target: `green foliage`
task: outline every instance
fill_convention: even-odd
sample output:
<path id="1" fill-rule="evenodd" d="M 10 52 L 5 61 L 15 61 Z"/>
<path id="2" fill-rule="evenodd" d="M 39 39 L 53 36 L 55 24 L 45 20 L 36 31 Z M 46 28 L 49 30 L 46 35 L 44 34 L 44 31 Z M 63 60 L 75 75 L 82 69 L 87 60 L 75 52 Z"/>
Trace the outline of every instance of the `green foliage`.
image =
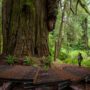
<path id="1" fill-rule="evenodd" d="M 45 64 L 43 68 L 45 71 L 49 71 L 47 70 L 51 67 L 49 65 Z"/>
<path id="2" fill-rule="evenodd" d="M 82 64 L 83 66 L 90 67 L 90 59 L 88 60 L 83 60 Z"/>
<path id="3" fill-rule="evenodd" d="M 57 58 L 57 63 L 62 64 L 63 64 L 63 61 L 58 59 Z"/>
<path id="4" fill-rule="evenodd" d="M 49 58 L 52 62 L 54 60 L 54 56 L 55 46 L 55 38 L 54 34 L 55 36 L 54 32 L 51 32 L 49 35 L 49 44 L 50 54 L 47 58 L 49 61 Z"/>
<path id="5" fill-rule="evenodd" d="M 27 4 L 30 8 L 30 9 L 32 12 L 35 11 L 34 2 L 33 0 L 26 0 L 26 6 Z"/>
<path id="6" fill-rule="evenodd" d="M 30 6 L 33 6 L 33 0 L 26 0 L 26 4 Z"/>
<path id="7" fill-rule="evenodd" d="M 80 52 L 82 54 L 83 58 L 87 58 L 87 51 L 85 50 L 73 50 L 69 52 L 69 55 L 71 59 L 77 59 L 78 53 Z"/>
<path id="8" fill-rule="evenodd" d="M 82 66 L 89 67 L 90 67 L 90 58 L 87 54 L 87 51 L 77 50 L 73 50 L 69 52 L 69 57 L 65 60 L 63 60 L 63 63 L 70 64 L 78 65 L 78 63 L 77 56 L 79 52 L 81 52 L 83 57 Z M 61 60 L 60 63 L 62 64 Z"/>
<path id="9" fill-rule="evenodd" d="M 78 62 L 77 59 L 73 59 L 69 58 L 65 60 L 64 63 L 69 64 L 76 64 L 77 66 Z"/>
<path id="10" fill-rule="evenodd" d="M 52 56 L 48 56 L 45 61 L 45 66 L 47 67 L 51 66 L 51 64 L 53 61 L 53 57 Z"/>
<path id="11" fill-rule="evenodd" d="M 31 65 L 32 64 L 32 60 L 29 58 L 31 57 L 25 56 L 24 60 L 24 64 L 27 65 Z"/>
<path id="12" fill-rule="evenodd" d="M 68 54 L 64 52 L 60 52 L 59 57 L 60 60 L 64 60 L 68 58 Z"/>
<path id="13" fill-rule="evenodd" d="M 63 63 L 70 64 L 78 65 L 78 60 L 77 59 L 73 59 L 69 58 L 64 61 L 63 62 Z M 82 62 L 82 66 L 89 67 L 90 67 L 90 60 L 83 60 Z"/>
<path id="14" fill-rule="evenodd" d="M 15 59 L 17 58 L 11 55 L 8 55 L 6 58 L 6 62 L 9 64 L 14 64 L 17 60 Z"/>

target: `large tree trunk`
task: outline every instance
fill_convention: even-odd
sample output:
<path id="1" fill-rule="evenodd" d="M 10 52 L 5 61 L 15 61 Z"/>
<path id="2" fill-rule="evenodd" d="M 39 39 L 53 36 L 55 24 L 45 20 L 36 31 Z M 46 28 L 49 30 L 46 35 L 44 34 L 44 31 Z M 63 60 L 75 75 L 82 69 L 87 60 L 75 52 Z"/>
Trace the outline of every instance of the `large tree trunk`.
<path id="1" fill-rule="evenodd" d="M 49 31 L 48 28 L 47 21 L 48 17 L 52 14 L 56 16 L 56 12 L 53 8 L 52 12 L 50 12 L 51 8 L 54 7 L 56 10 L 57 6 L 57 0 L 51 0 L 53 1 L 47 0 L 4 0 L 3 3 L 3 53 L 8 54 L 12 54 L 18 56 L 23 56 L 28 55 L 42 57 L 40 56 L 45 56 L 49 55 L 48 38 Z M 54 10 L 54 13 L 51 13 L 53 12 Z M 50 4 L 49 6 L 47 5 Z M 56 4 L 56 8 L 55 6 Z M 49 9 L 50 7 L 50 10 Z"/>

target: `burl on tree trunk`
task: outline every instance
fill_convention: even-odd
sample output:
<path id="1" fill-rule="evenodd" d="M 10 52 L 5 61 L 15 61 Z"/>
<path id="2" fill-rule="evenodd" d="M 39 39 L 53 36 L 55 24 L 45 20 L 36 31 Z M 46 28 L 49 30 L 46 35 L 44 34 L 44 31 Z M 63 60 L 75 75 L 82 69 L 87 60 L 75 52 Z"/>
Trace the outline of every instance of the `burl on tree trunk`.
<path id="1" fill-rule="evenodd" d="M 23 56 L 28 55 L 41 57 L 43 56 L 47 56 L 49 55 L 48 38 L 49 31 L 50 31 L 54 28 L 56 19 L 58 3 L 58 0 L 3 0 L 2 15 L 3 13 L 3 53 L 7 54 L 11 54 L 17 56 Z"/>

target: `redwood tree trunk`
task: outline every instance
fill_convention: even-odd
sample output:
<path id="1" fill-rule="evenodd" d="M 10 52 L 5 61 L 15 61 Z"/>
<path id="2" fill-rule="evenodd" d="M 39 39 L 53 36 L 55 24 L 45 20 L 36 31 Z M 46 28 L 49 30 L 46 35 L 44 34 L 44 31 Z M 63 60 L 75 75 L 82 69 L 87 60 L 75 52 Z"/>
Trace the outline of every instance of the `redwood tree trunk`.
<path id="1" fill-rule="evenodd" d="M 23 56 L 28 55 L 42 57 L 40 56 L 45 56 L 49 55 L 48 38 L 48 36 L 49 32 L 47 23 L 48 21 L 48 17 L 53 16 L 55 20 L 56 14 L 57 2 L 58 0 L 26 0 L 4 0 L 3 3 L 3 11 L 2 9 L 3 17 L 3 53 L 8 54 L 10 54 L 18 56 Z"/>

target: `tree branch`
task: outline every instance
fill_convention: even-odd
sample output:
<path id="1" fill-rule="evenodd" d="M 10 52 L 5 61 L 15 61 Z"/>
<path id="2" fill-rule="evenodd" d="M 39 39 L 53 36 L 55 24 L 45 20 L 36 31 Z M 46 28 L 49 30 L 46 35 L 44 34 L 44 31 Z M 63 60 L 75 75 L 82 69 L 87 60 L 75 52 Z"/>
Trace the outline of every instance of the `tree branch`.
<path id="1" fill-rule="evenodd" d="M 81 0 L 78 0 L 80 5 L 81 5 L 81 7 L 85 10 L 86 14 L 87 12 L 90 16 L 90 12 L 87 10 L 86 5 L 81 2 Z"/>
<path id="2" fill-rule="evenodd" d="M 75 14 L 75 13 L 72 8 L 72 0 L 70 0 L 70 9 L 73 14 Z"/>
<path id="3" fill-rule="evenodd" d="M 76 7 L 76 13 L 77 15 L 77 10 L 79 2 L 79 0 L 77 0 Z"/>

